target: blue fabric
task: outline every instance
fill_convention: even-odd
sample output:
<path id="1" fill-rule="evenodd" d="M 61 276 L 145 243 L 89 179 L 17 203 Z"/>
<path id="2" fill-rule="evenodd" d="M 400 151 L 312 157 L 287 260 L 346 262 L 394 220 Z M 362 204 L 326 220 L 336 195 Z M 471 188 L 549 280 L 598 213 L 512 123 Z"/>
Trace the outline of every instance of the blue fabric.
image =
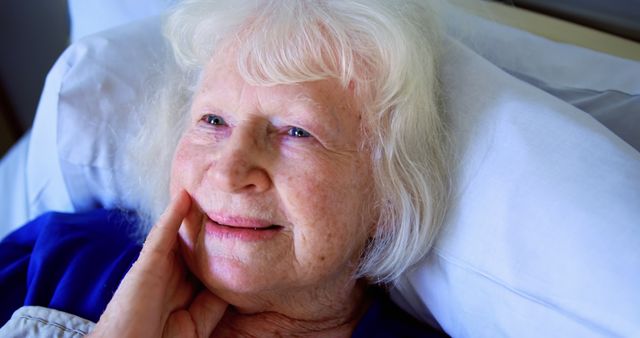
<path id="1" fill-rule="evenodd" d="M 22 306 L 33 305 L 48 307 L 66 312 L 97 322 L 120 282 L 138 256 L 141 246 L 131 236 L 135 218 L 131 215 L 117 210 L 96 210 L 82 214 L 47 213 L 17 230 L 0 243 L 0 327 L 10 319 L 13 312 Z M 354 332 L 353 337 L 440 337 L 445 335 L 412 318 L 395 305 L 381 289 L 372 290 L 373 302 Z"/>
<path id="2" fill-rule="evenodd" d="M 48 307 L 77 315 L 96 322 L 117 288 L 120 281 L 137 257 L 141 247 L 130 236 L 132 215 L 119 211 L 95 210 L 87 213 L 77 214 L 47 213 L 17 230 L 4 239 L 0 244 L 0 325 L 4 325 L 16 309 L 24 305 L 34 305 Z"/>
<path id="3" fill-rule="evenodd" d="M 375 338 L 398 337 L 406 338 L 431 337 L 448 337 L 448 335 L 427 325 L 415 319 L 405 312 L 394 303 L 390 299 L 382 289 L 373 289 L 373 301 L 366 313 L 361 319 L 351 337 L 358 338 Z"/>

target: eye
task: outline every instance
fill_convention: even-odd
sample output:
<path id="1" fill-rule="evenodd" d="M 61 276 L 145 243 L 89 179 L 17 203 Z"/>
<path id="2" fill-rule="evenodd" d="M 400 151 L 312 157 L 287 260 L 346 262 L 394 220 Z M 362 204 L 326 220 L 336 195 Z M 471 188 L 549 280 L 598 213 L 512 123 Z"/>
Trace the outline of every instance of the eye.
<path id="1" fill-rule="evenodd" d="M 217 115 L 211 114 L 206 114 L 200 119 L 203 121 L 209 124 L 214 125 L 226 125 L 226 123 L 223 118 Z"/>
<path id="2" fill-rule="evenodd" d="M 288 135 L 293 137 L 300 138 L 310 137 L 311 135 L 310 133 L 303 129 L 298 127 L 291 127 L 288 131 Z"/>

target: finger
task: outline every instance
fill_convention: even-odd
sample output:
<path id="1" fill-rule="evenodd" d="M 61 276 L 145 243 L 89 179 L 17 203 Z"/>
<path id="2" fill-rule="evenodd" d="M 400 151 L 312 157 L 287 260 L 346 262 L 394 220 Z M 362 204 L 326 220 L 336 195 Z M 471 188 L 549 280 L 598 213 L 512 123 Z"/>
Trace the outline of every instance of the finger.
<path id="1" fill-rule="evenodd" d="M 184 191 L 180 191 L 171 202 L 156 224 L 151 230 L 144 244 L 143 250 L 165 254 L 171 251 L 175 244 L 178 230 L 183 220 L 186 216 L 191 206 L 191 197 Z"/>
<path id="2" fill-rule="evenodd" d="M 197 337 L 209 337 L 221 319 L 225 312 L 228 304 L 212 293 L 205 289 L 196 296 L 188 310 L 194 323 L 197 334 Z"/>
<path id="3" fill-rule="evenodd" d="M 164 338 L 183 338 L 198 337 L 193 326 L 192 319 L 188 311 L 184 310 L 178 310 L 170 315 L 166 323 L 162 336 Z"/>

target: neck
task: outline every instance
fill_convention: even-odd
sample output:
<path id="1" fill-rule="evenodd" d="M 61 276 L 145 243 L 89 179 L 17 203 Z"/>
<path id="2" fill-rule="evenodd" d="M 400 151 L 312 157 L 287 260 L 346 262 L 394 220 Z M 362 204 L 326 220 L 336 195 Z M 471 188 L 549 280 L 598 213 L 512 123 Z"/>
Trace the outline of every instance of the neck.
<path id="1" fill-rule="evenodd" d="M 369 298 L 366 292 L 366 286 L 364 282 L 352 282 L 350 287 L 336 293 L 328 294 L 324 291 L 316 291 L 302 295 L 295 292 L 291 292 L 283 298 L 278 298 L 277 303 L 272 300 L 266 301 L 265 296 L 253 300 L 251 306 L 245 306 L 231 305 L 220 322 L 213 336 L 218 337 L 266 337 L 270 334 L 275 337 L 290 336 L 335 337 L 350 337 L 358 322 L 369 306 Z M 262 309 L 256 310 L 256 304 L 262 303 Z"/>

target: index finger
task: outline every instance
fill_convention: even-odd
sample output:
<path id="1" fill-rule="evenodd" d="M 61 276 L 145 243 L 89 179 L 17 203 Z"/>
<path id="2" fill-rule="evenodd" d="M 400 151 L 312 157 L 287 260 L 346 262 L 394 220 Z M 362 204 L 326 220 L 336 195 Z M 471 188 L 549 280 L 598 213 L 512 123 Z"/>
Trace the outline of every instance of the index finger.
<path id="1" fill-rule="evenodd" d="M 191 204 L 191 199 L 186 191 L 181 190 L 173 199 L 170 203 L 155 225 L 153 226 L 144 243 L 143 250 L 149 250 L 153 252 L 158 252 L 164 254 L 169 252 L 174 246 L 176 242 L 178 229 L 189 211 Z"/>

